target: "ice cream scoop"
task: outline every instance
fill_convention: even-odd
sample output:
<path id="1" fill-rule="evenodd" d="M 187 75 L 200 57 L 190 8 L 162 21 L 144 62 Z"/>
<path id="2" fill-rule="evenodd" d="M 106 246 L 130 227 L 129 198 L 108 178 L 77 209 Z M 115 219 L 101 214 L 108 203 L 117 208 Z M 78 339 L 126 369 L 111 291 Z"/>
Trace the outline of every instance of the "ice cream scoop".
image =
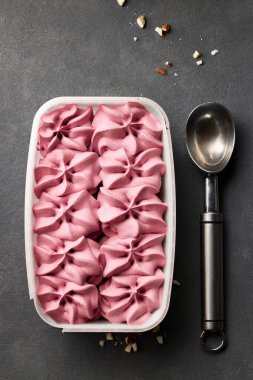
<path id="1" fill-rule="evenodd" d="M 192 159 L 199 168 L 207 173 L 205 184 L 205 208 L 204 212 L 201 216 L 201 265 L 202 289 L 201 293 L 202 307 L 202 326 L 201 341 L 203 345 L 208 351 L 217 352 L 221 351 L 225 346 L 226 341 L 224 331 L 223 264 L 223 219 L 219 209 L 218 182 L 217 173 L 223 170 L 229 161 L 233 151 L 235 140 L 235 129 L 233 120 L 229 111 L 222 105 L 215 103 L 206 103 L 200 105 L 191 112 L 188 119 L 186 127 L 186 143 L 188 151 Z M 210 346 L 210 341 L 215 335 L 215 344 Z"/>

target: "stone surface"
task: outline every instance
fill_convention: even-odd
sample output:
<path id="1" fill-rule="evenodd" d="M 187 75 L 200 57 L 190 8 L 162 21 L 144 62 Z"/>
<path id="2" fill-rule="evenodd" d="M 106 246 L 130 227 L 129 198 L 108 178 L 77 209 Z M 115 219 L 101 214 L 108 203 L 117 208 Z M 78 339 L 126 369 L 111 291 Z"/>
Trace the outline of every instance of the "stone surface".
<path id="1" fill-rule="evenodd" d="M 250 0 L 201 1 L 129 0 L 123 8 L 119 7 L 116 0 L 20 0 L 14 1 L 2 0 L 0 12 L 0 81 L 1 85 L 0 118 L 1 213 L 0 228 L 1 249 L 0 264 L 0 297 L 1 301 L 0 324 L 0 379 L 50 380 L 63 379 L 194 379 L 249 379 L 253 377 L 252 270 L 252 248 L 253 244 L 252 223 L 252 175 L 253 165 L 252 80 L 253 6 Z M 104 338 L 102 334 L 63 334 L 58 330 L 48 326 L 39 318 L 28 296 L 24 254 L 23 213 L 26 163 L 32 119 L 38 107 L 48 99 L 64 95 L 90 95 L 144 96 L 154 99 L 164 108 L 170 120 L 175 162 L 177 193 L 177 237 L 175 277 L 183 286 L 173 288 L 170 309 L 163 325 L 168 341 L 163 345 L 154 344 L 154 334 L 148 333 L 139 336 L 143 351 L 132 355 L 126 354 L 120 345 L 99 347 L 99 340 Z M 188 158 L 185 146 L 185 122 L 190 111 L 201 102 L 216 101 L 224 104 L 232 111 L 236 125 L 236 148 L 231 163 L 220 179 L 222 209 L 225 215 L 226 326 L 229 344 L 224 353 L 213 356 L 202 351 L 199 342 L 200 324 L 199 269 L 199 216 L 203 203 L 203 177 Z M 154 33 L 154 28 L 165 22 L 172 24 L 171 32 L 162 38 Z M 168 60 L 174 63 L 167 76 L 159 76 L 154 70 Z M 195 50 L 202 50 L 205 64 L 198 68 L 191 56 Z M 134 23 L 139 14 L 146 14 L 147 26 L 142 30 Z M 214 58 L 209 52 L 217 48 L 219 52 Z M 136 35 L 139 41 L 132 41 Z"/>

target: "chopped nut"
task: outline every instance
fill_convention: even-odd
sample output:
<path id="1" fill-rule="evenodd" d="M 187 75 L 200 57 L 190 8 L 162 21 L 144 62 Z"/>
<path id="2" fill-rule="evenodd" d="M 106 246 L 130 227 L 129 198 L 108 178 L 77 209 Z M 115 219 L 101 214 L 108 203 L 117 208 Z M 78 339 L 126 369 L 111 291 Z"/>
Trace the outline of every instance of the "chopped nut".
<path id="1" fill-rule="evenodd" d="M 160 331 L 160 325 L 158 325 L 151 331 L 154 333 L 156 333 Z"/>
<path id="2" fill-rule="evenodd" d="M 211 55 L 216 56 L 214 55 L 218 54 L 219 51 L 216 49 L 215 49 L 211 51 Z"/>
<path id="3" fill-rule="evenodd" d="M 102 347 L 106 346 L 105 345 L 105 341 L 104 340 L 100 340 L 99 342 L 99 346 Z"/>
<path id="4" fill-rule="evenodd" d="M 162 75 L 167 75 L 168 74 L 167 70 L 160 67 L 157 67 L 156 70 L 156 72 Z"/>
<path id="5" fill-rule="evenodd" d="M 135 342 L 135 340 L 133 336 L 128 336 L 126 337 L 125 338 L 125 343 L 128 344 L 126 345 L 131 344 Z"/>
<path id="6" fill-rule="evenodd" d="M 138 37 L 135 37 L 133 38 L 134 42 L 138 41 Z"/>
<path id="7" fill-rule="evenodd" d="M 193 57 L 195 59 L 196 59 L 202 56 L 202 52 L 196 50 L 195 52 L 194 50 Z"/>
<path id="8" fill-rule="evenodd" d="M 123 7 L 126 1 L 127 0 L 117 0 L 118 4 L 122 7 Z"/>
<path id="9" fill-rule="evenodd" d="M 129 344 L 125 347 L 124 351 L 128 353 L 131 353 L 132 349 L 132 345 L 130 344 Z"/>
<path id="10" fill-rule="evenodd" d="M 203 61 L 202 60 L 198 60 L 197 62 L 196 60 L 196 63 L 198 66 L 203 65 Z"/>
<path id="11" fill-rule="evenodd" d="M 139 351 L 137 343 L 136 342 L 132 344 L 132 348 L 133 352 L 138 352 Z"/>
<path id="12" fill-rule="evenodd" d="M 163 24 L 162 27 L 162 31 L 166 33 L 170 30 L 170 24 L 166 23 L 167 24 Z"/>
<path id="13" fill-rule="evenodd" d="M 165 35 L 163 33 L 163 29 L 160 27 L 156 27 L 155 29 L 155 33 L 156 32 L 161 36 Z"/>
<path id="14" fill-rule="evenodd" d="M 113 336 L 111 332 L 107 332 L 109 333 L 106 333 L 106 340 L 111 341 L 113 341 Z"/>
<path id="15" fill-rule="evenodd" d="M 157 336 L 156 339 L 159 344 L 163 344 L 164 342 L 163 336 Z"/>
<path id="16" fill-rule="evenodd" d="M 165 64 L 166 66 L 173 67 L 173 63 L 168 61 L 166 61 Z"/>
<path id="17" fill-rule="evenodd" d="M 146 21 L 144 16 L 142 15 L 140 15 L 137 19 L 137 23 L 140 28 L 144 28 Z"/>
<path id="18" fill-rule="evenodd" d="M 178 281 L 173 279 L 173 284 L 177 286 L 181 286 L 181 283 Z M 176 76 L 178 75 L 175 75 L 176 73 L 173 75 Z"/>

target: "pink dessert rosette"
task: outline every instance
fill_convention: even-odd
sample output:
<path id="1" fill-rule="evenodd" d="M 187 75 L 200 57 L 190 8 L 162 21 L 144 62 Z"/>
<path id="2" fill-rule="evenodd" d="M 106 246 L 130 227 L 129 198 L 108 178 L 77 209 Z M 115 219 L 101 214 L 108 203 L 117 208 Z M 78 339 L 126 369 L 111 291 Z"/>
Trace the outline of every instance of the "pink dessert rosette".
<path id="1" fill-rule="evenodd" d="M 38 276 L 51 275 L 55 275 L 60 278 L 82 285 L 86 283 L 98 284 L 102 278 L 102 268 L 98 261 L 99 251 L 100 247 L 98 243 L 88 238 L 82 236 L 76 240 L 72 241 L 66 240 L 62 240 L 52 236 L 42 234 L 37 237 L 37 243 L 34 247 L 34 251 L 36 262 L 38 266 L 36 273 Z"/>
<path id="2" fill-rule="evenodd" d="M 162 287 L 164 280 L 164 273 L 158 268 L 153 276 L 113 276 L 100 286 L 100 306 L 101 314 L 108 320 L 113 323 L 121 323 L 125 322 L 130 325 L 144 324 L 150 317 L 152 312 L 160 307 L 162 295 Z"/>
<path id="3" fill-rule="evenodd" d="M 106 238 L 103 241 L 100 248 L 100 256 L 102 256 L 101 260 L 104 264 L 104 270 L 103 275 L 106 279 L 116 275 L 124 276 L 122 275 L 154 275 L 154 274 L 158 268 L 163 268 L 165 264 L 166 260 L 162 245 L 162 242 L 165 236 L 164 234 L 145 234 L 137 236 L 137 238 L 128 238 L 122 239 L 117 236 Z"/>
<path id="4" fill-rule="evenodd" d="M 79 285 L 73 282 L 65 281 L 64 279 L 54 276 L 40 276 L 38 278 L 39 286 L 38 284 L 37 294 L 41 304 L 46 314 L 50 316 L 55 321 L 59 323 L 76 324 L 85 323 L 92 320 L 96 320 L 99 316 L 98 291 L 95 285 L 89 284 Z"/>
<path id="5" fill-rule="evenodd" d="M 82 190 L 88 190 L 93 193 L 100 181 L 99 173 L 100 169 L 97 153 L 91 152 L 82 152 L 66 149 L 55 149 L 40 160 L 39 164 L 35 169 L 35 178 L 36 184 L 34 190 L 38 199 L 43 191 L 56 196 L 62 196 L 81 191 Z"/>
<path id="6" fill-rule="evenodd" d="M 163 144 L 160 140 L 162 129 L 160 122 L 145 108 L 141 104 L 133 102 L 129 102 L 115 106 L 107 106 L 103 105 L 99 106 L 98 110 L 94 117 L 92 124 L 95 130 L 92 139 L 92 148 L 101 155 L 107 150 L 117 150 L 120 148 L 124 148 L 129 156 L 134 155 L 150 148 L 162 148 Z"/>
<path id="7" fill-rule="evenodd" d="M 118 235 L 120 238 L 131 237 L 136 237 L 140 234 L 147 233 L 156 233 L 161 234 L 166 232 L 166 223 L 163 219 L 163 215 L 167 208 L 167 205 L 160 200 L 155 194 L 158 190 L 154 187 L 150 186 L 140 186 L 136 187 L 124 188 L 109 190 L 102 187 L 98 195 L 98 200 L 101 206 L 98 211 L 98 215 L 99 219 L 102 223 L 102 228 L 106 236 Z"/>
<path id="8" fill-rule="evenodd" d="M 41 124 L 39 128 L 39 148 L 42 155 L 43 156 L 57 147 L 60 147 L 72 149 L 80 151 L 87 151 L 90 143 L 93 131 L 92 127 L 93 111 L 92 107 L 90 107 L 83 109 L 73 104 L 66 104 L 65 106 L 59 107 L 48 113 L 44 114 L 41 118 Z"/>
<path id="9" fill-rule="evenodd" d="M 99 224 L 97 214 L 99 203 L 87 190 L 83 190 L 83 191 L 62 197 L 57 197 L 43 192 L 38 202 L 34 205 L 33 210 L 35 218 L 34 227 L 34 232 L 38 234 L 49 234 L 60 239 L 69 240 L 75 240 L 81 236 L 86 236 L 99 230 Z"/>
<path id="10" fill-rule="evenodd" d="M 115 151 L 109 150 L 105 152 L 99 160 L 101 171 L 100 173 L 104 188 L 113 189 L 123 187 L 133 187 L 143 185 L 150 185 L 156 187 L 157 191 L 159 191 L 161 184 L 161 177 L 165 172 L 165 164 L 160 157 L 161 153 L 161 149 L 157 148 L 152 148 L 140 153 L 136 156 L 128 156 L 126 150 L 122 148 Z"/>

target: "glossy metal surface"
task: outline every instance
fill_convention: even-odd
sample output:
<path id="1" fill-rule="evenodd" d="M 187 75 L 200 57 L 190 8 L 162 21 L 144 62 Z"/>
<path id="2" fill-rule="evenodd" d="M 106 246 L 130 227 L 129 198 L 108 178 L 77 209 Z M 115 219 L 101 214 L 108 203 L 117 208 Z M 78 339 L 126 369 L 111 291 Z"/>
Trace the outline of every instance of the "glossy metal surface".
<path id="1" fill-rule="evenodd" d="M 210 173 L 217 173 L 224 169 L 230 158 L 233 151 L 235 139 L 235 131 L 233 119 L 229 111 L 223 106 L 217 103 L 206 103 L 199 106 L 193 110 L 188 119 L 186 129 L 186 143 L 189 154 L 198 167 L 203 170 Z"/>
<path id="2" fill-rule="evenodd" d="M 219 211 L 219 205 L 218 180 L 218 176 L 216 175 L 209 175 L 206 177 L 205 184 L 205 200 L 204 211 L 207 213 L 211 212 L 215 212 L 218 213 Z"/>

